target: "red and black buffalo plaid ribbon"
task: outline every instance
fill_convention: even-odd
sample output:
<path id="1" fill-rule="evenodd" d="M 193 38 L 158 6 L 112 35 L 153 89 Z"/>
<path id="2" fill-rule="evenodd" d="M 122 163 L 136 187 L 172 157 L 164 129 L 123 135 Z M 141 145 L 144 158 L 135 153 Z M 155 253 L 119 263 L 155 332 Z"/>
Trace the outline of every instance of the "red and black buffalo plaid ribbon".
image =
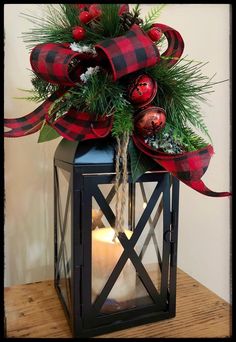
<path id="1" fill-rule="evenodd" d="M 166 25 L 157 23 L 158 24 L 153 24 L 152 27 L 156 27 L 157 28 L 164 34 L 167 39 L 168 43 L 168 46 L 165 52 L 161 55 L 162 59 L 161 63 L 165 63 L 170 67 L 174 65 L 178 61 L 182 54 L 184 49 L 184 42 L 179 32 L 170 27 Z"/>
<path id="2" fill-rule="evenodd" d="M 160 152 L 154 149 L 148 145 L 138 136 L 134 134 L 132 138 L 134 143 L 138 149 L 151 158 L 174 176 L 187 185 L 193 189 L 205 195 L 213 197 L 223 197 L 232 195 L 228 192 L 215 192 L 209 189 L 204 183 L 201 179 L 208 167 L 211 157 L 214 154 L 213 147 L 210 145 L 195 151 L 187 152 L 179 154 L 169 154 Z"/>
<path id="3" fill-rule="evenodd" d="M 142 69 L 146 67 L 150 67 L 154 65 L 160 61 L 160 57 L 159 52 L 156 46 L 149 37 L 138 25 L 134 24 L 131 28 L 125 35 L 110 39 L 107 39 L 95 45 L 96 50 L 99 55 L 103 57 L 103 59 L 108 59 L 111 69 L 113 76 L 114 81 L 115 81 L 123 76 L 136 71 Z"/>
<path id="4" fill-rule="evenodd" d="M 157 48 L 146 33 L 142 31 L 138 25 L 133 25 L 130 31 L 123 36 L 112 39 L 107 39 L 96 46 L 97 56 L 74 52 L 69 47 L 69 43 L 61 44 L 57 43 L 39 44 L 32 50 L 30 59 L 32 68 L 36 74 L 47 82 L 59 85 L 59 90 L 53 94 L 37 108 L 32 112 L 22 117 L 13 119 L 4 119 L 4 126 L 11 130 L 3 133 L 5 137 L 20 137 L 37 132 L 45 121 L 51 126 L 63 137 L 73 141 L 103 138 L 111 132 L 113 121 L 112 117 L 102 116 L 96 116 L 86 112 L 79 112 L 72 107 L 65 115 L 56 120 L 48 114 L 50 106 L 58 99 L 67 92 L 69 88 L 80 82 L 80 76 L 89 66 L 102 65 L 102 67 L 111 66 L 114 81 L 125 75 L 159 63 L 166 63 L 170 67 L 176 63 L 182 54 L 184 47 L 183 39 L 177 31 L 163 24 L 154 24 L 153 26 L 159 28 L 167 38 L 168 44 L 167 50 L 160 56 Z M 231 195 L 227 192 L 213 192 L 206 187 L 201 178 L 207 169 L 213 150 L 211 145 L 197 151 L 173 155 L 158 152 L 145 144 L 142 139 L 134 134 L 133 140 L 138 149 L 150 157 L 175 176 L 193 189 L 205 195 L 219 197 Z"/>
<path id="5" fill-rule="evenodd" d="M 97 57 L 91 54 L 79 53 L 70 49 L 68 43 L 49 43 L 37 45 L 31 52 L 30 60 L 33 71 L 41 78 L 50 83 L 60 85 L 59 90 L 53 94 L 37 108 L 32 112 L 20 118 L 8 119 L 4 119 L 4 126 L 11 129 L 3 134 L 6 137 L 19 137 L 35 133 L 40 129 L 44 120 L 55 129 L 64 137 L 70 140 L 83 140 L 106 136 L 111 130 L 112 119 L 105 116 L 96 120 L 87 113 L 81 112 L 77 112 L 73 109 L 69 110 L 66 115 L 54 122 L 48 116 L 48 111 L 53 102 L 63 95 L 70 87 L 74 87 L 78 83 L 80 83 L 80 75 L 85 71 L 87 67 L 102 64 L 102 66 L 107 66 L 107 58 L 110 62 L 112 67 L 114 80 L 128 74 L 143 68 L 152 66 L 160 61 L 160 56 L 158 50 L 146 33 L 142 31 L 138 25 L 133 25 L 130 31 L 123 36 L 112 39 L 108 39 L 95 46 L 98 53 Z M 179 33 L 165 25 L 157 24 L 166 36 L 169 44 L 168 55 L 180 57 L 183 46 L 182 39 Z M 177 59 L 173 59 L 174 64 Z"/>
<path id="6" fill-rule="evenodd" d="M 32 112 L 22 117 L 14 119 L 4 119 L 4 126 L 11 129 L 10 131 L 4 132 L 4 137 L 20 137 L 35 133 L 36 132 L 40 129 L 45 118 L 45 115 L 48 111 L 50 107 L 54 102 L 56 100 L 64 94 L 66 90 L 59 90 L 54 93 L 45 101 L 37 108 Z"/>
<path id="7" fill-rule="evenodd" d="M 19 137 L 35 133 L 41 128 L 44 120 L 57 131 L 60 135 L 69 140 L 78 141 L 88 139 L 94 139 L 104 137 L 111 132 L 112 118 L 104 116 L 96 118 L 88 113 L 79 112 L 74 109 L 69 110 L 67 114 L 54 122 L 49 117 L 48 112 L 51 105 L 59 98 L 71 87 L 76 85 L 76 82 L 79 82 L 79 77 L 86 69 L 87 64 L 92 65 L 96 65 L 97 58 L 93 56 L 88 57 L 88 54 L 78 54 L 68 48 L 68 44 L 60 44 L 50 43 L 48 44 L 39 44 L 32 50 L 30 59 L 32 68 L 36 74 L 47 82 L 60 85 L 62 87 L 53 94 L 37 108 L 32 112 L 22 117 L 13 119 L 4 119 L 4 126 L 12 130 L 3 133 L 5 137 Z M 71 60 L 79 58 L 80 61 L 75 61 L 74 68 L 70 66 Z"/>
<path id="8" fill-rule="evenodd" d="M 79 112 L 75 109 L 71 108 L 65 116 L 60 118 L 56 121 L 52 121 L 52 117 L 49 117 L 47 113 L 45 117 L 47 123 L 53 127 L 60 135 L 68 140 L 75 141 L 89 140 L 94 139 L 103 138 L 107 136 L 111 132 L 113 120 L 112 121 L 112 116 L 107 117 L 106 115 L 96 117 L 86 112 Z"/>
<path id="9" fill-rule="evenodd" d="M 47 44 L 40 44 L 35 47 L 32 51 L 30 57 L 30 61 L 32 68 L 37 75 L 41 78 L 50 83 L 63 85 L 68 86 L 73 86 L 76 84 L 72 80 L 70 76 L 70 64 L 73 60 L 77 64 L 79 54 L 70 49 L 66 48 L 63 44 L 49 43 Z"/>

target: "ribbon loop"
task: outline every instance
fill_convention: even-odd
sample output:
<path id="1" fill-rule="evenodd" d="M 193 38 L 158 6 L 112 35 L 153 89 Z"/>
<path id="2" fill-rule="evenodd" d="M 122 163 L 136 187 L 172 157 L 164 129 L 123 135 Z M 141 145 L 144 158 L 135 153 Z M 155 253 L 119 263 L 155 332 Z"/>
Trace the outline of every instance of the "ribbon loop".
<path id="1" fill-rule="evenodd" d="M 165 52 L 161 55 L 162 59 L 161 63 L 165 63 L 170 67 L 177 63 L 183 52 L 184 48 L 184 42 L 182 37 L 179 32 L 172 28 L 166 25 L 158 23 L 152 25 L 152 27 L 156 27 L 157 28 L 164 34 L 167 39 L 168 43 L 168 46 Z"/>
<path id="2" fill-rule="evenodd" d="M 159 52 L 156 46 L 149 37 L 138 25 L 134 24 L 128 32 L 124 36 L 120 36 L 112 39 L 110 38 L 103 41 L 95 45 L 95 48 L 97 52 L 104 60 L 108 61 L 113 75 L 113 80 L 115 81 L 121 77 L 147 67 L 151 67 L 160 61 L 160 57 Z"/>
<path id="3" fill-rule="evenodd" d="M 73 74 L 77 73 L 81 74 L 84 68 L 79 61 L 80 54 L 68 48 L 65 44 L 53 43 L 49 43 L 45 44 L 40 44 L 34 47 L 31 53 L 30 57 L 30 61 L 32 68 L 37 75 L 41 78 L 50 83 L 68 86 L 75 86 L 75 78 Z"/>

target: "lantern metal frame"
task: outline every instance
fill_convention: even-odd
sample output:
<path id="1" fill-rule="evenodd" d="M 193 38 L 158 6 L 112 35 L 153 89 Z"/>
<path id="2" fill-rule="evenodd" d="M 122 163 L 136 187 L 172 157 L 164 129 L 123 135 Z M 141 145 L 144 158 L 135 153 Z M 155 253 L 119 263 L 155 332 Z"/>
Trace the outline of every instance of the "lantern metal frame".
<path id="1" fill-rule="evenodd" d="M 141 176 L 136 183 L 132 183 L 130 173 L 128 179 L 128 220 L 129 226 L 133 233 L 129 240 L 124 233 L 120 233 L 118 237 L 124 250 L 98 298 L 92 304 L 91 300 L 91 218 L 92 196 L 98 202 L 111 227 L 114 227 L 115 216 L 109 205 L 115 193 L 113 186 L 106 199 L 97 185 L 114 183 L 115 172 L 114 161 L 115 154 L 114 145 L 104 138 L 97 142 L 89 141 L 78 144 L 63 139 L 56 150 L 54 160 L 54 240 L 55 244 L 54 257 L 54 284 L 74 337 L 90 337 L 146 323 L 174 317 L 176 312 L 176 280 L 179 198 L 179 181 L 163 169 L 157 166 L 156 170 L 148 172 Z M 144 305 L 106 314 L 101 313 L 100 310 L 127 260 L 131 260 L 138 275 L 152 300 L 153 304 Z M 159 294 L 142 263 L 142 256 L 152 238 L 161 270 L 161 288 Z M 58 169 L 66 170 L 70 175 L 66 204 L 63 219 L 60 207 L 60 191 L 58 177 Z M 148 204 L 136 225 L 135 219 L 135 189 L 139 183 L 143 199 Z M 69 260 L 65 260 L 65 245 L 64 240 L 69 204 L 71 199 L 71 220 L 70 224 L 71 244 L 71 254 Z M 163 235 L 162 258 L 160 254 L 154 232 L 156 224 L 163 212 Z M 134 248 L 148 220 L 151 227 L 139 255 Z M 65 276 L 70 269 L 70 277 L 65 279 L 65 285 L 67 296 L 66 302 L 60 286 L 60 266 L 63 267 Z M 157 182 L 148 202 L 143 184 L 147 182 Z M 161 194 L 161 199 L 153 220 L 150 216 Z M 60 234 L 60 244 L 58 238 Z"/>

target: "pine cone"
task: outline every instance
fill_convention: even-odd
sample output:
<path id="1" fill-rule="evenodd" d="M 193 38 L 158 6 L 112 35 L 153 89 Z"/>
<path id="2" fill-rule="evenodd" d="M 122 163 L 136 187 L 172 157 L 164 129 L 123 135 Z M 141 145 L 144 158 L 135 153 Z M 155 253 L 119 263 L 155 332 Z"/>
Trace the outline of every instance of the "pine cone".
<path id="1" fill-rule="evenodd" d="M 139 18 L 137 14 L 133 14 L 129 12 L 124 12 L 120 17 L 120 21 L 122 26 L 125 31 L 129 30 L 132 25 L 135 24 L 139 25 L 143 23 L 143 20 L 140 18 Z"/>

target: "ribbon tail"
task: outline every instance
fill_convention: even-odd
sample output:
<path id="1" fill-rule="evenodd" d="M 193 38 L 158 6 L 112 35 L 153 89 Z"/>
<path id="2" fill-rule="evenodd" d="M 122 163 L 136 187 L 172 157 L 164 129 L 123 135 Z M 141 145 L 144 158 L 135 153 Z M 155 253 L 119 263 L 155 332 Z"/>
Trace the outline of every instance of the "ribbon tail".
<path id="1" fill-rule="evenodd" d="M 68 140 L 73 141 L 78 141 L 95 139 L 104 138 L 111 132 L 113 121 L 113 116 L 103 116 L 95 118 L 90 114 L 86 112 L 82 112 L 78 111 L 74 108 L 71 108 L 64 116 L 54 121 L 51 121 L 52 117 L 50 119 L 47 113 L 45 117 L 47 123 L 53 128 L 63 137 Z"/>
<path id="2" fill-rule="evenodd" d="M 216 192 L 211 190 L 206 186 L 202 180 L 195 181 L 188 184 L 190 182 L 183 181 L 182 179 L 182 182 L 189 186 L 193 189 L 207 196 L 214 197 L 225 197 L 233 195 L 229 192 Z"/>
<path id="3" fill-rule="evenodd" d="M 178 154 L 171 155 L 166 153 L 161 153 L 153 149 L 144 142 L 139 136 L 133 135 L 133 141 L 137 148 L 152 159 L 166 170 L 185 184 L 198 192 L 207 196 L 216 197 L 223 197 L 233 195 L 229 192 L 215 192 L 206 187 L 204 183 L 201 179 L 208 167 L 210 159 L 214 152 L 213 147 L 209 145 L 201 149 L 195 151 Z"/>
<path id="4" fill-rule="evenodd" d="M 45 101 L 38 107 L 32 112 L 20 118 L 4 119 L 4 126 L 11 129 L 11 130 L 4 132 L 4 137 L 12 138 L 25 136 L 37 132 L 41 127 L 46 114 L 47 114 L 49 108 L 54 101 L 63 95 L 66 91 L 64 88 L 63 90 L 59 90 L 55 92 Z"/>

